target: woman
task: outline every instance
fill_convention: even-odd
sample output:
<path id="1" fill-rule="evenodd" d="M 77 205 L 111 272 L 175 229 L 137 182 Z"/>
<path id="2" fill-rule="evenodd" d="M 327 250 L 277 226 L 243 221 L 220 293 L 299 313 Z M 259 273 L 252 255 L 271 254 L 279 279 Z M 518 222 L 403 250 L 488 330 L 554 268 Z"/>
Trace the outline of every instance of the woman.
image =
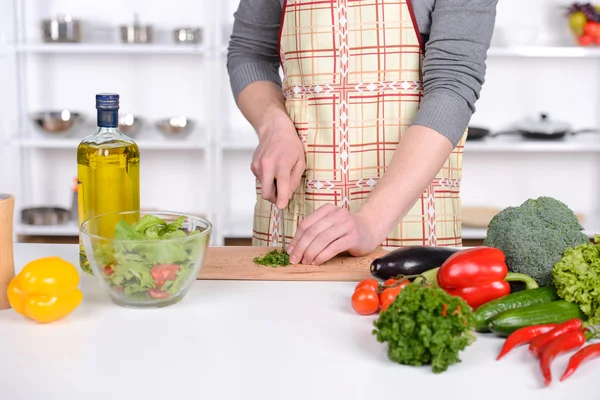
<path id="1" fill-rule="evenodd" d="M 469 122 L 480 94 L 486 71 L 485 61 L 494 26 L 497 0 L 343 0 L 331 1 L 297 0 L 240 0 L 228 53 L 228 68 L 232 88 L 238 107 L 258 133 L 259 143 L 250 166 L 257 179 L 253 245 L 277 245 L 279 210 L 284 209 L 287 249 L 292 263 L 320 264 L 345 251 L 355 256 L 366 255 L 379 246 L 392 247 L 415 245 L 458 246 L 462 244 L 459 188 L 462 170 L 462 150 Z M 282 66 L 283 82 L 277 72 Z"/>

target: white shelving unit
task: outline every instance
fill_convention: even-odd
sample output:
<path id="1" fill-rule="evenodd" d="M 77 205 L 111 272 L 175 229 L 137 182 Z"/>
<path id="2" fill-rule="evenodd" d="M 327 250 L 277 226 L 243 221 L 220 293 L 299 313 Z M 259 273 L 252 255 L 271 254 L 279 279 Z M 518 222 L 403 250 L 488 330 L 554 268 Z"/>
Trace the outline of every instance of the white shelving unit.
<path id="1" fill-rule="evenodd" d="M 41 54 L 100 54 L 105 55 L 132 54 L 155 54 L 204 55 L 208 54 L 208 49 L 205 45 L 173 44 L 169 45 L 153 44 L 83 44 L 79 43 L 75 44 L 51 43 L 38 43 L 36 44 L 27 44 L 11 46 L 11 50 L 18 53 Z"/>
<path id="2" fill-rule="evenodd" d="M 135 140 L 141 150 L 178 150 L 183 151 L 187 150 L 191 151 L 196 150 L 205 150 L 208 144 L 193 142 L 186 140 L 173 140 L 157 139 L 153 140 L 143 139 L 141 140 Z M 53 149 L 76 150 L 80 140 L 76 139 L 53 139 L 33 138 L 31 139 L 17 139 L 13 142 L 19 147 L 25 148 L 48 149 Z"/>
<path id="3" fill-rule="evenodd" d="M 505 47 L 491 47 L 488 51 L 488 56 L 495 57 L 516 57 L 539 58 L 595 58 L 600 57 L 600 48 L 596 47 L 561 46 L 560 46 L 510 46 Z"/>
<path id="4" fill-rule="evenodd" d="M 46 12 L 48 8 L 43 0 L 13 0 L 16 35 L 9 45 L 0 45 L 0 57 L 12 57 L 15 65 L 15 87 L 17 99 L 15 123 L 6 142 L 16 154 L 17 166 L 15 172 L 21 188 L 17 194 L 20 207 L 31 205 L 32 197 L 27 185 L 40 175 L 40 165 L 31 163 L 33 155 L 66 154 L 75 150 L 81 138 L 49 138 L 35 133 L 29 127 L 29 112 L 33 111 L 30 102 L 34 84 L 43 84 L 46 77 L 36 80 L 37 75 L 43 75 L 43 67 L 31 68 L 31 62 L 80 62 L 89 68 L 95 60 L 105 60 L 104 66 L 110 66 L 113 74 L 130 63 L 140 66 L 147 60 L 162 65 L 177 65 L 181 59 L 201 69 L 203 74 L 185 71 L 203 83 L 195 88 L 197 97 L 206 99 L 202 103 L 203 120 L 193 136 L 183 140 L 168 140 L 157 135 L 146 135 L 134 138 L 142 151 L 147 150 L 153 161 L 182 159 L 181 165 L 186 165 L 187 160 L 200 159 L 202 176 L 198 181 L 187 179 L 185 186 L 202 185 L 202 193 L 207 196 L 205 204 L 197 211 L 205 214 L 214 225 L 213 244 L 222 245 L 225 237 L 250 237 L 252 230 L 252 207 L 246 207 L 244 211 L 232 206 L 235 201 L 247 203 L 253 202 L 251 176 L 245 180 L 249 182 L 244 195 L 232 195 L 233 189 L 227 177 L 241 175 L 240 171 L 230 171 L 231 163 L 235 162 L 246 171 L 258 142 L 257 138 L 246 126 L 241 133 L 231 125 L 233 119 L 241 117 L 232 101 L 225 64 L 227 52 L 227 34 L 224 27 L 231 26 L 233 9 L 238 1 L 219 2 L 199 1 L 211 10 L 210 16 L 203 19 L 204 40 L 201 45 L 181 45 L 165 43 L 136 45 L 109 43 L 48 44 L 33 40 L 37 36 L 30 32 L 33 25 L 26 12 L 26 3 L 33 3 Z M 513 157 L 531 158 L 561 155 L 589 157 L 600 153 L 600 134 L 572 136 L 560 141 L 538 141 L 524 140 L 519 137 L 494 137 L 479 141 L 468 141 L 465 150 L 465 157 Z M 600 47 L 552 46 L 508 46 L 489 48 L 488 62 L 506 65 L 517 60 L 534 60 L 530 62 L 574 62 L 587 59 L 593 66 L 600 58 Z M 69 236 L 78 234 L 75 223 L 57 227 L 41 227 L 27 226 L 16 223 L 14 233 L 25 235 Z M 486 230 L 465 228 L 462 233 L 466 239 L 483 239 Z M 600 232 L 600 220 L 591 217 L 585 226 L 589 233 Z M 153 102 L 175 102 L 179 99 L 160 93 L 167 99 L 147 100 L 146 104 Z M 95 111 L 88 105 L 93 103 L 93 97 L 84 109 L 92 116 Z M 152 7 L 156 9 L 161 0 L 151 0 Z M 494 81 L 491 77 L 484 90 L 489 90 Z M 166 174 L 177 175 L 177 171 L 164 169 Z M 194 207 L 193 198 L 186 201 L 190 208 Z M 51 0 L 63 6 L 69 2 Z M 147 79 L 157 79 L 148 72 Z M 495 95 L 485 93 L 485 100 Z M 44 93 L 43 100 L 53 97 Z M 143 90 L 134 85 L 132 91 Z M 194 2 L 187 2 L 187 6 L 193 7 Z M 17 218 L 20 210 L 14 210 Z"/>

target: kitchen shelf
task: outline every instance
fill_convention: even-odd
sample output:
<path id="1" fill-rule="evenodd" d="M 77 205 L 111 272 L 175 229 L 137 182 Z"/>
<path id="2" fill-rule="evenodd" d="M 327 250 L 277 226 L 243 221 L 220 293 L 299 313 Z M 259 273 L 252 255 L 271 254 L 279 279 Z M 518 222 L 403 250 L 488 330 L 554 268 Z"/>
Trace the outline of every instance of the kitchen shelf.
<path id="1" fill-rule="evenodd" d="M 134 137 L 134 140 L 138 145 L 141 150 L 197 150 L 206 148 L 206 144 L 184 140 L 175 140 L 157 139 L 147 140 L 142 139 L 136 140 Z M 76 149 L 81 140 L 80 138 L 76 139 L 55 139 L 34 138 L 30 139 L 24 139 L 16 140 L 15 142 L 22 147 L 27 148 L 50 149 Z"/>
<path id="2" fill-rule="evenodd" d="M 169 54 L 192 55 L 199 55 L 207 53 L 208 48 L 204 45 L 172 44 L 120 44 L 122 43 L 108 44 L 80 43 L 40 43 L 38 44 L 28 44 L 12 46 L 12 48 L 15 52 L 37 54 L 35 53 L 46 54 Z"/>
<path id="3" fill-rule="evenodd" d="M 60 225 L 47 226 L 39 225 L 15 224 L 15 234 L 29 236 L 78 236 L 78 227 L 76 221 L 70 221 L 70 222 Z"/>
<path id="4" fill-rule="evenodd" d="M 465 153 L 488 152 L 587 152 L 600 152 L 600 134 L 579 134 L 558 140 L 538 140 L 526 139 L 517 135 L 489 137 L 482 140 L 467 140 L 464 150 Z"/>
<path id="5" fill-rule="evenodd" d="M 512 46 L 510 47 L 490 47 L 488 50 L 488 56 L 497 57 L 529 57 L 552 58 L 589 58 L 600 57 L 600 47 L 559 46 Z"/>

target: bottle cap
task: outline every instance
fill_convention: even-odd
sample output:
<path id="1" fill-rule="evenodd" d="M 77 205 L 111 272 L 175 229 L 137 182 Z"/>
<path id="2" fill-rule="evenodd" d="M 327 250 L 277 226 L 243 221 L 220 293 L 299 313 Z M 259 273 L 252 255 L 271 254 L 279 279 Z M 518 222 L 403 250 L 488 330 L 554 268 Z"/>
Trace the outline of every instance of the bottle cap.
<path id="1" fill-rule="evenodd" d="M 96 95 L 96 109 L 119 109 L 119 95 L 112 93 L 101 93 Z"/>

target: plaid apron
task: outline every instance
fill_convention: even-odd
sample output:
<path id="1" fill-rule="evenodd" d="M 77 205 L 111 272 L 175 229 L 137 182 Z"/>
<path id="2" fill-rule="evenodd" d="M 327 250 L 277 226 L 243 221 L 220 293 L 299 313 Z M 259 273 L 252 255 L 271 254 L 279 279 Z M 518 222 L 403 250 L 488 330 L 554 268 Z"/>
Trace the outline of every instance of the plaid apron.
<path id="1" fill-rule="evenodd" d="M 422 74 L 423 45 L 410 0 L 318 1 L 289 0 L 284 3 L 279 37 L 280 59 L 284 74 L 283 85 L 287 112 L 295 125 L 305 151 L 306 171 L 285 212 L 286 242 L 291 241 L 301 220 L 328 202 L 355 212 L 359 209 L 384 173 L 406 128 L 410 125 L 418 109 L 423 93 Z M 459 187 L 462 173 L 462 152 L 467 131 L 436 176 L 400 223 L 393 229 L 381 245 L 386 248 L 416 245 L 441 246 L 462 246 Z M 257 182 L 253 237 L 253 246 L 279 246 L 279 210 L 271 203 L 260 198 L 261 185 Z"/>

